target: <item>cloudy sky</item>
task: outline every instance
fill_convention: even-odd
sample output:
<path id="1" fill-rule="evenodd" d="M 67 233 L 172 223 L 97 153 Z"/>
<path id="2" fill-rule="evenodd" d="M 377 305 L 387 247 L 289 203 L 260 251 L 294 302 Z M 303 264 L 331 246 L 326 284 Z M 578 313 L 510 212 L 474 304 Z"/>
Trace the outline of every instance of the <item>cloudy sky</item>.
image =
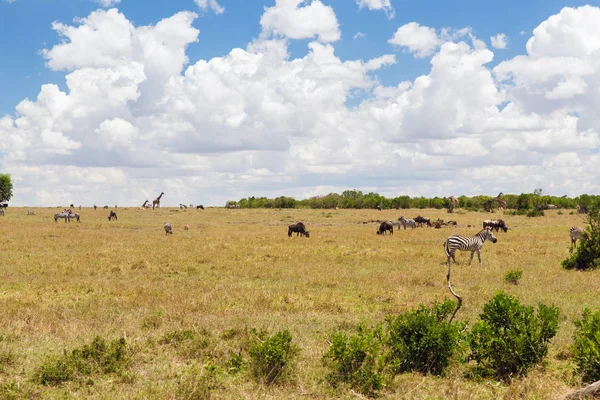
<path id="1" fill-rule="evenodd" d="M 355 188 L 395 197 L 400 194 L 435 196 L 532 192 L 537 187 L 553 195 L 599 193 L 600 139 L 600 8 L 575 1 L 538 0 L 534 1 L 509 0 L 502 2 L 422 0 L 174 0 L 157 3 L 139 0 L 0 0 L 0 171 L 13 175 L 15 188 L 14 205 L 108 204 L 137 205 L 164 192 L 163 205 L 194 204 L 217 205 L 244 197 L 289 195 L 298 198 Z"/>

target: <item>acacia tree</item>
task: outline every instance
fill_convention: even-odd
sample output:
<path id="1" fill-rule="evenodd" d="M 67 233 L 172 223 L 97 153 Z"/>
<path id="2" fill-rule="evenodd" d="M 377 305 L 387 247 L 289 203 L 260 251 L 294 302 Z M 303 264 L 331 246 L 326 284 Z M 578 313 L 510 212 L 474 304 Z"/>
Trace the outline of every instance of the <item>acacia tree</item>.
<path id="1" fill-rule="evenodd" d="M 13 188 L 11 176 L 8 174 L 0 174 L 0 201 L 8 201 L 12 198 L 13 192 Z"/>

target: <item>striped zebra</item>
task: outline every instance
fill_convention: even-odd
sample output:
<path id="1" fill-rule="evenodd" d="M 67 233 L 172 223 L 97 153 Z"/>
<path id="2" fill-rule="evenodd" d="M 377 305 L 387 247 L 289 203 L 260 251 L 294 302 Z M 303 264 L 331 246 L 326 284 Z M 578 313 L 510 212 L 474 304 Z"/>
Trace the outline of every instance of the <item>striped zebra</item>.
<path id="1" fill-rule="evenodd" d="M 573 247 L 576 247 L 576 243 L 578 239 L 582 239 L 584 231 L 584 229 L 576 226 L 574 226 L 570 228 L 570 233 L 571 243 Z"/>
<path id="2" fill-rule="evenodd" d="M 485 228 L 474 236 L 467 236 L 453 235 L 449 237 L 444 244 L 445 252 L 447 256 L 448 265 L 450 269 L 451 258 L 456 264 L 455 255 L 456 250 L 467 251 L 471 251 L 471 254 L 469 264 L 470 265 L 472 261 L 474 253 L 477 252 L 479 262 L 481 266 L 481 260 L 480 251 L 486 239 L 489 239 L 492 243 L 496 243 L 497 239 L 489 228 Z"/>
<path id="3" fill-rule="evenodd" d="M 415 223 L 414 219 L 405 219 L 404 216 L 402 216 L 398 218 L 398 220 L 403 226 L 405 231 L 406 229 L 407 225 L 408 226 L 414 229 L 416 228 L 416 221 Z"/>

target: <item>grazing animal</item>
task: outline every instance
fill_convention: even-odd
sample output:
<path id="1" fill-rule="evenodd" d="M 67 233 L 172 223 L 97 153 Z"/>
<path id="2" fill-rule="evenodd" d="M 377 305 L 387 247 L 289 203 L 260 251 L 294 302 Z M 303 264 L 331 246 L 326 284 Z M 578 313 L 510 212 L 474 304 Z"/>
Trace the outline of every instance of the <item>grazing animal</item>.
<path id="1" fill-rule="evenodd" d="M 203 205 L 199 205 L 195 208 L 197 209 L 201 209 L 204 210 L 204 209 Z"/>
<path id="2" fill-rule="evenodd" d="M 471 263 L 475 252 L 477 252 L 480 265 L 481 265 L 481 260 L 480 251 L 486 239 L 489 239 L 492 243 L 496 243 L 497 240 L 490 228 L 486 228 L 473 236 L 469 236 L 453 235 L 447 238 L 444 244 L 444 247 L 447 258 L 448 265 L 450 268 L 451 258 L 456 264 L 455 255 L 456 250 L 467 251 L 471 251 L 469 266 Z"/>
<path id="3" fill-rule="evenodd" d="M 5 215 L 4 210 L 3 208 L 0 208 L 0 215 L 3 216 Z"/>
<path id="4" fill-rule="evenodd" d="M 108 216 L 108 220 L 110 221 L 114 219 L 115 221 L 118 220 L 116 212 L 111 210 Z"/>
<path id="5" fill-rule="evenodd" d="M 288 237 L 292 237 L 293 232 L 297 233 L 297 236 L 304 236 L 308 238 L 310 237 L 309 231 L 307 231 L 305 225 L 301 222 L 297 222 L 299 223 L 293 224 L 288 226 Z"/>
<path id="6" fill-rule="evenodd" d="M 584 229 L 576 226 L 574 226 L 570 228 L 570 233 L 571 243 L 575 248 L 578 239 L 582 239 L 584 231 Z"/>
<path id="7" fill-rule="evenodd" d="M 70 208 L 74 208 L 76 207 L 72 204 L 70 204 Z"/>
<path id="8" fill-rule="evenodd" d="M 97 208 L 97 206 L 95 205 L 93 207 L 95 211 Z"/>
<path id="9" fill-rule="evenodd" d="M 69 223 L 71 219 L 75 219 L 77 221 L 75 222 L 80 222 L 80 214 L 76 213 L 73 213 L 71 212 L 67 214 L 68 216 L 68 221 Z"/>
<path id="10" fill-rule="evenodd" d="M 69 217 L 68 218 L 69 214 L 66 212 L 60 212 L 62 213 L 58 213 L 54 214 L 54 219 L 56 223 L 58 220 L 59 219 L 64 219 L 66 224 Z"/>
<path id="11" fill-rule="evenodd" d="M 393 235 L 393 224 L 390 222 L 392 221 L 385 221 L 381 223 L 380 226 L 376 232 L 379 235 L 386 234 L 388 230 L 389 232 L 390 230 L 390 234 Z"/>
<path id="12" fill-rule="evenodd" d="M 28 209 L 27 214 L 29 216 L 34 216 L 37 214 L 33 211 L 29 211 Z"/>
<path id="13" fill-rule="evenodd" d="M 108 205 L 106 205 L 102 208 L 107 209 L 109 208 Z"/>
<path id="14" fill-rule="evenodd" d="M 153 199 L 152 208 L 154 209 L 156 207 L 160 207 L 160 201 L 162 197 L 164 194 L 164 192 L 160 192 L 162 193 L 154 200 Z"/>
<path id="15" fill-rule="evenodd" d="M 508 227 L 502 219 L 499 220 L 484 220 L 483 224 L 483 228 L 489 227 L 491 230 L 495 230 L 497 233 L 500 229 L 507 233 Z"/>
<path id="16" fill-rule="evenodd" d="M 448 225 L 456 226 L 457 224 L 457 222 L 452 220 L 450 221 L 448 221 L 447 224 Z"/>
<path id="17" fill-rule="evenodd" d="M 166 222 L 164 225 L 164 230 L 165 228 L 166 235 L 171 234 L 173 234 L 173 231 L 171 223 Z"/>
<path id="18" fill-rule="evenodd" d="M 382 211 L 381 207 L 379 206 L 381 205 L 377 205 L 375 208 L 379 211 Z"/>
<path id="19" fill-rule="evenodd" d="M 429 227 L 431 227 L 431 222 L 429 218 L 425 218 L 420 216 L 418 216 L 414 218 L 414 220 L 416 223 L 418 227 L 423 227 L 423 224 L 425 224 Z"/>
<path id="20" fill-rule="evenodd" d="M 189 208 L 185 205 L 180 203 L 180 209 L 186 209 Z"/>
<path id="21" fill-rule="evenodd" d="M 187 231 L 189 230 L 189 226 L 187 223 L 184 227 L 184 230 Z"/>
<path id="22" fill-rule="evenodd" d="M 413 229 L 417 228 L 416 227 L 416 223 L 414 219 L 406 219 L 402 216 L 398 218 L 398 220 L 403 226 L 405 231 L 407 226 L 411 227 Z"/>
<path id="23" fill-rule="evenodd" d="M 401 225 L 403 224 L 398 220 L 399 221 L 394 221 L 390 220 L 388 221 L 399 230 Z"/>

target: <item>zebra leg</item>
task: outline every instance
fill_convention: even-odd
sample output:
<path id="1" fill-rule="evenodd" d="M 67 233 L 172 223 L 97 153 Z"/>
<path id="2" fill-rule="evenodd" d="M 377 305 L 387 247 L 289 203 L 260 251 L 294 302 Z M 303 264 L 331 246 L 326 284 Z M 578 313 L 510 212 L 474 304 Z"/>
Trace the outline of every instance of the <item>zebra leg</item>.
<path id="1" fill-rule="evenodd" d="M 472 251 L 471 251 L 469 263 L 469 265 L 471 265 L 473 258 L 474 254 L 474 250 Z"/>
<path id="2" fill-rule="evenodd" d="M 481 266 L 482 261 L 481 263 L 480 249 L 477 249 L 476 251 L 478 256 L 479 263 Z"/>

